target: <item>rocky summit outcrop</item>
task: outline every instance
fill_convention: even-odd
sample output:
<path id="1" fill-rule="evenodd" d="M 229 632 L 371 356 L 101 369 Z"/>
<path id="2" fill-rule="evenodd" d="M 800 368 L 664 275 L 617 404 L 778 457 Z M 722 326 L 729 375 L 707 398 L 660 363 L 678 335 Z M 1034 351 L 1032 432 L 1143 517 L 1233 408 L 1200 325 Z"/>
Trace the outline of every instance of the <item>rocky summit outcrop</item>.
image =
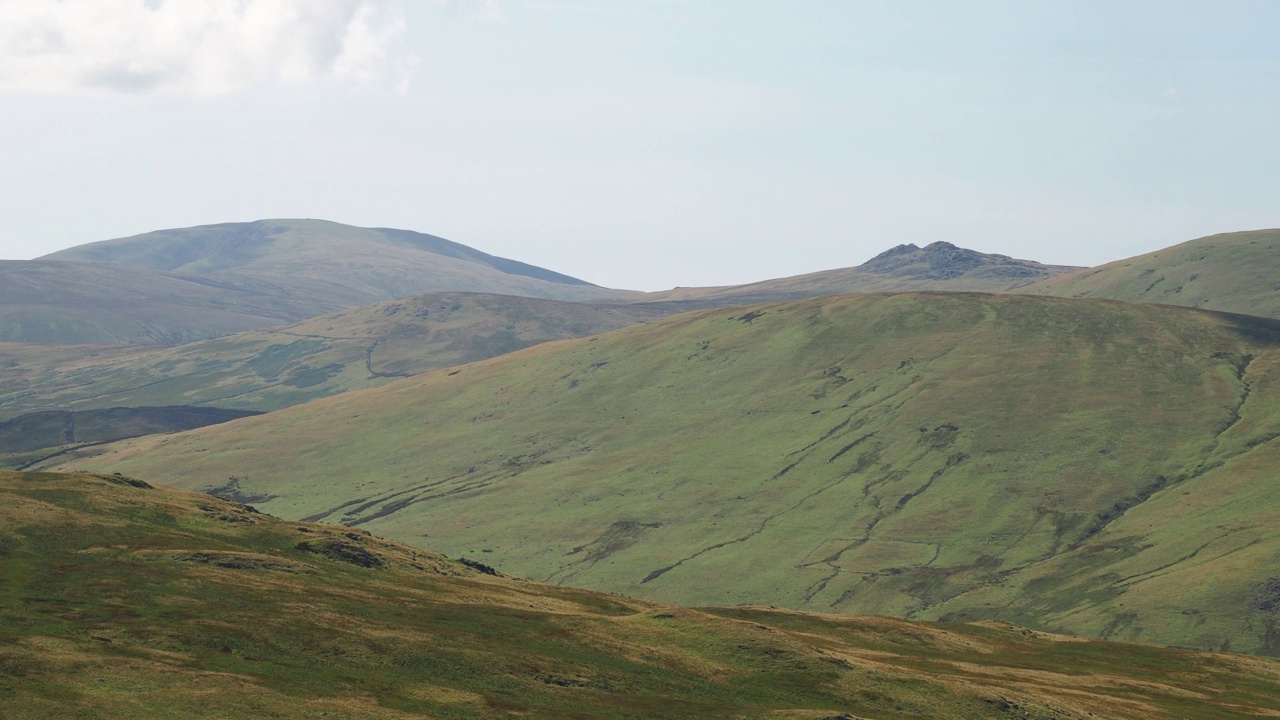
<path id="1" fill-rule="evenodd" d="M 1063 268 L 996 254 L 987 254 L 960 247 L 946 241 L 937 241 L 922 248 L 914 244 L 902 244 L 883 252 L 860 266 L 860 271 L 930 280 L 948 280 L 971 274 L 994 278 L 1025 278 L 1029 280 L 1050 277 L 1061 273 Z"/>

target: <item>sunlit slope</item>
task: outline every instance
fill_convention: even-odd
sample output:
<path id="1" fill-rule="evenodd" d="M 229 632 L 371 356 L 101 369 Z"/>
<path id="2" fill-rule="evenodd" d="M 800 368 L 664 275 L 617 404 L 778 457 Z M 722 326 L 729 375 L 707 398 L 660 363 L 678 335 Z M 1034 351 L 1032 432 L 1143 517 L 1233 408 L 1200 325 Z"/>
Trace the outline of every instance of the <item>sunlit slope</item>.
<path id="1" fill-rule="evenodd" d="M 1278 322 L 1164 306 L 1006 295 L 902 294 L 839 297 L 678 316 L 584 340 L 566 341 L 210 429 L 119 445 L 62 466 L 134 473 L 204 490 L 234 485 L 277 515 L 345 522 L 455 554 L 485 551 L 492 564 L 515 574 L 689 604 L 763 603 L 795 608 L 921 617 L 1007 618 L 1039 627 L 1147 641 L 1274 652 L 1272 580 L 1280 553 L 1275 442 L 1280 433 Z"/>
<path id="2" fill-rule="evenodd" d="M 1280 230 L 1273 229 L 1215 235 L 1191 241 L 1155 252 L 1040 281 L 1013 292 L 1066 297 L 1087 297 L 1169 304 L 1280 318 Z"/>
<path id="3" fill-rule="evenodd" d="M 660 311 L 643 307 L 598 305 L 469 293 L 439 293 L 367 306 L 289 326 L 238 334 L 145 353 L 125 353 L 118 349 L 33 345 L 0 345 L 0 421 L 36 411 L 172 405 L 210 406 L 251 410 L 271 410 L 350 390 L 371 387 L 428 370 L 488 358 L 545 341 L 595 334 L 660 316 Z"/>
<path id="4" fill-rule="evenodd" d="M 483 574 L 457 561 L 336 526 L 281 521 L 232 502 L 155 487 L 126 477 L 0 473 L 0 710 L 6 719 L 51 718 L 508 718 L 863 718 L 869 720 L 1003 718 L 1048 720 L 1271 717 L 1280 711 L 1280 666 L 1244 656 L 1062 638 L 1001 625 L 929 624 L 879 618 L 821 616 L 750 608 L 694 610 Z"/>

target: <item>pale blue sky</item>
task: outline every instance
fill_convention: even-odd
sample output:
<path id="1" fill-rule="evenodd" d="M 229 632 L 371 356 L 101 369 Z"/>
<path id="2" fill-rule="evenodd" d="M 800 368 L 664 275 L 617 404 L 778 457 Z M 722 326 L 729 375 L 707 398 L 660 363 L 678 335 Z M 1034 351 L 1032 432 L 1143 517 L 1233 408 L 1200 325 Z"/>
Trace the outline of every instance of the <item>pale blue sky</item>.
<path id="1" fill-rule="evenodd" d="M 73 0 L 59 17 L 39 14 L 52 0 L 8 0 L 28 10 L 22 32 L 0 37 L 0 258 L 28 258 L 80 243 L 168 227 L 275 217 L 310 217 L 423 231 L 609 286 L 645 289 L 733 283 L 854 265 L 895 244 L 944 240 L 979 250 L 1066 264 L 1097 264 L 1216 232 L 1280 226 L 1280 49 L 1280 2 L 780 2 L 671 0 L 305 1 L 333 11 L 313 18 L 299 41 L 291 25 L 254 19 L 253 42 L 212 44 L 186 69 L 180 50 L 217 31 L 233 37 L 242 27 L 189 17 L 185 42 L 155 41 L 165 55 L 132 36 L 112 45 L 106 35 L 129 31 L 85 15 L 77 32 L 76 3 L 101 2 L 142 17 L 144 0 Z M 347 33 L 340 49 L 326 32 L 361 8 L 386 14 L 366 35 Z M 59 28 L 66 64 L 32 51 L 35 29 Z"/>

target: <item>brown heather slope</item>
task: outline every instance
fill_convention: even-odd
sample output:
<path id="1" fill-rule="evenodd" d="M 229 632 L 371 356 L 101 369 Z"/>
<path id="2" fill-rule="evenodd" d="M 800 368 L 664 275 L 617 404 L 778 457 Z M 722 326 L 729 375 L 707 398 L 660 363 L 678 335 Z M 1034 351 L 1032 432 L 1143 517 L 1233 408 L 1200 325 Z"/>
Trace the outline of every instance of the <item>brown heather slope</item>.
<path id="1" fill-rule="evenodd" d="M 1166 306 L 1010 295 L 922 293 L 849 296 L 686 314 L 582 340 L 563 341 L 203 430 L 106 446 L 66 458 L 59 467 L 123 472 L 203 490 L 259 496 L 264 508 L 282 516 L 344 522 L 456 554 L 486 551 L 489 563 L 515 574 L 691 605 L 770 604 L 800 609 L 935 618 L 994 619 L 1085 635 L 1280 655 L 1280 322 Z"/>
<path id="2" fill-rule="evenodd" d="M 1012 292 L 1063 297 L 1098 298 L 1177 305 L 1276 318 L 1280 318 L 1280 230 L 1271 229 L 1209 236 L 1143 255 L 1043 280 Z"/>
<path id="3" fill-rule="evenodd" d="M 882 720 L 995 718 L 1009 720 L 1219 720 L 1280 716 L 1280 665 L 1244 656 L 1070 639 L 998 624 L 916 623 L 873 617 L 838 617 L 747 608 L 695 610 L 484 574 L 483 564 L 461 562 L 338 526 L 284 522 L 235 503 L 149 485 L 123 476 L 0 473 L 0 714 L 8 720 L 268 717 L 403 720 L 411 718 L 761 718 Z"/>

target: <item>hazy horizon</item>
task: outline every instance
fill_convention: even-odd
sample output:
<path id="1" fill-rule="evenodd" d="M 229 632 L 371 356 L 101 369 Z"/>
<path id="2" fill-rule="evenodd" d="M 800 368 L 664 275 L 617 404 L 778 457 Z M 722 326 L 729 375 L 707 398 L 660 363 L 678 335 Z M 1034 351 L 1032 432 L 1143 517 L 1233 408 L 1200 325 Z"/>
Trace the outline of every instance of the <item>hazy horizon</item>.
<path id="1" fill-rule="evenodd" d="M 975 250 L 1054 264 L 1092 266 L 1212 234 L 1280 226 L 1276 207 L 1280 54 L 1267 35 L 1280 19 L 1280 6 L 1265 2 L 1068 3 L 1033 7 L 1007 0 L 966 4 L 817 1 L 798 6 L 760 2 L 449 0 L 410 4 L 389 0 L 13 0 L 0 7 L 0 152 L 0 259 L 29 259 L 77 245 L 175 227 L 293 217 L 421 231 L 609 287 L 645 290 L 735 284 L 859 264 L 896 244 L 944 241 Z"/>

